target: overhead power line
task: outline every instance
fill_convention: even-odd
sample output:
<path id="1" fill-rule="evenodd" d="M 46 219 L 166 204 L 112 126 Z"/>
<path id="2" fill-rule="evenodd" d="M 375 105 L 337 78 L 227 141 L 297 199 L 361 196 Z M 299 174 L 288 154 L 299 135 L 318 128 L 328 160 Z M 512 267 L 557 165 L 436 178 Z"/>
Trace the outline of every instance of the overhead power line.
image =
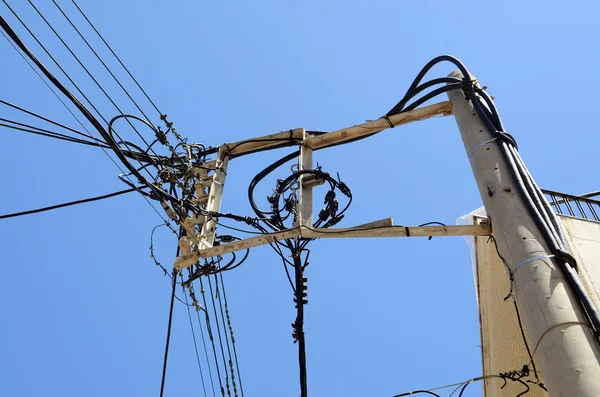
<path id="1" fill-rule="evenodd" d="M 62 37 L 43 14 L 39 10 L 31 0 L 28 0 L 29 3 L 40 17 L 51 30 L 54 34 L 73 57 L 81 67 L 109 101 L 122 116 L 124 113 L 109 94 L 108 94 L 104 88 L 93 75 Z M 129 118 L 125 118 L 126 121 L 150 150 L 152 150 L 153 154 L 157 156 L 157 154 L 151 148 L 151 146 L 133 124 Z M 113 130 L 121 142 L 123 139 Z"/>
<path id="2" fill-rule="evenodd" d="M 72 137 L 52 131 L 6 119 L 0 117 L 0 122 L 4 122 L 4 123 L 0 123 L 0 127 L 3 127 L 25 132 L 57 139 L 91 146 L 109 148 L 109 146 L 94 142 Z M 11 124 L 3 124 L 5 123 L 9 123 Z"/>
<path id="3" fill-rule="evenodd" d="M 113 138 L 83 104 L 53 75 L 37 58 L 25 45 L 0 14 L 0 26 L 8 35 L 13 41 L 43 73 L 78 109 L 94 127 L 112 148 L 114 152 L 125 167 L 143 184 L 153 192 L 158 198 L 166 198 L 169 200 L 175 200 L 171 195 L 159 189 L 143 177 L 140 173 L 128 160 L 122 149 L 118 145 Z M 15 16 L 53 60 L 54 59 L 13 10 L 9 7 Z M 153 209 L 164 221 L 168 223 L 166 220 L 150 202 L 144 194 L 145 198 Z M 58 67 L 64 72 L 60 65 L 55 61 Z M 80 89 L 78 91 L 87 99 Z M 132 181 L 129 186 L 134 187 Z M 2 1 L 8 6 L 6 0 Z M 124 176 L 129 179 L 128 175 Z"/>
<path id="4" fill-rule="evenodd" d="M 15 213 L 0 215 L 0 219 L 4 219 L 16 217 L 38 213 L 66 207 L 105 199 L 136 191 L 137 189 L 132 188 L 104 195 L 85 199 L 78 200 L 56 205 Z"/>
<path id="5" fill-rule="evenodd" d="M 47 81 L 33 65 L 29 59 L 25 56 L 8 36 L 2 31 L 0 31 L 1 34 L 25 62 L 57 99 L 78 123 L 86 132 L 83 136 L 89 137 L 99 142 L 89 131 L 79 118 L 75 115 L 71 109 L 63 100 Z M 11 104 L 7 103 L 3 101 L 0 101 L 5 104 L 16 108 L 25 112 L 41 118 L 47 121 L 57 125 L 63 126 L 63 128 L 69 129 L 75 132 L 81 133 L 75 130 L 74 130 L 48 119 L 46 119 L 40 116 Z"/>
<path id="6" fill-rule="evenodd" d="M 112 48 L 92 23 L 76 2 L 72 0 L 73 3 L 78 10 L 84 18 L 107 47 L 120 64 L 132 79 L 151 104 L 152 104 L 156 111 L 161 115 L 163 114 L 138 82 L 133 75 L 113 50 Z"/>
<path id="7" fill-rule="evenodd" d="M 30 115 L 47 122 L 70 131 L 87 138 L 91 138 L 95 140 L 100 143 L 106 144 L 106 143 L 93 137 L 89 132 L 87 134 L 57 122 L 33 112 L 13 104 L 6 101 L 0 99 L 0 103 L 22 112 Z"/>
<path id="8" fill-rule="evenodd" d="M 119 86 L 122 90 L 133 103 L 140 112 L 148 122 L 152 122 L 146 114 L 118 79 L 106 64 L 100 56 L 72 21 L 58 4 L 55 0 L 53 0 L 54 5 L 57 7 L 60 12 L 81 38 L 103 66 Z"/>

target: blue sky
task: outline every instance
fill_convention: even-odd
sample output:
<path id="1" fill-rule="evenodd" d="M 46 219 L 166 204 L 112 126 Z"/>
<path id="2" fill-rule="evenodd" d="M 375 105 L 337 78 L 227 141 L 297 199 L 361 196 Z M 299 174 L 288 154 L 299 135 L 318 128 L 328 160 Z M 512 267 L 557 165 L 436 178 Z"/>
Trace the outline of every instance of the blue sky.
<path id="1" fill-rule="evenodd" d="M 195 1 L 106 0 L 101 3 L 81 0 L 80 4 L 153 99 L 189 140 L 210 146 L 294 128 L 332 130 L 382 116 L 400 99 L 424 63 L 443 52 L 459 57 L 495 98 L 506 128 L 517 139 L 522 156 L 541 187 L 575 194 L 598 190 L 595 160 L 600 139 L 595 130 L 600 44 L 596 18 L 600 10 L 598 2 L 578 1 L 551 5 L 547 2 L 337 1 L 211 3 Z M 150 231 L 161 220 L 140 196 L 128 195 L 100 202 L 0 222 L 2 277 L 0 281 L 0 364 L 3 396 L 158 395 L 170 294 L 169 281 L 149 258 Z M 311 396 L 385 396 L 467 380 L 481 374 L 478 314 L 468 249 L 460 237 L 423 239 L 326 240 L 311 243 L 306 324 L 309 392 Z M 354 202 L 341 226 L 352 226 L 392 215 L 397 225 L 415 225 L 431 221 L 453 224 L 456 218 L 482 205 L 454 119 L 446 116 L 387 131 L 363 141 L 315 153 L 315 160 L 331 173 L 339 172 L 354 194 Z M 292 342 L 290 324 L 295 318 L 292 294 L 278 257 L 267 247 L 253 249 L 246 264 L 225 274 L 245 396 L 285 396 L 298 394 L 296 347 Z M 119 172 L 103 151 L 2 129 L 0 155 L 4 192 L 0 199 L 1 213 L 15 212 L 125 189 L 117 177 Z M 0 38 L 2 98 L 77 128 L 77 123 L 4 39 Z M 165 395 L 203 395 L 186 308 L 176 303 Z M 25 2 L 9 2 L 107 117 L 117 113 Z M 249 181 L 261 169 L 290 151 L 277 150 L 232 161 L 222 209 L 250 215 L 245 195 Z M 39 2 L 42 10 L 126 112 L 135 110 L 57 13 L 51 2 Z M 157 257 L 165 265 L 172 263 L 176 247 L 175 236 L 159 228 L 154 241 Z M 96 39 L 93 43 L 149 114 L 152 108 Z M 51 64 L 2 4 L 0 12 L 44 63 Z M 0 117 L 32 121 L 2 106 Z M 433 69 L 431 77 L 446 76 L 453 68 L 447 65 Z M 285 176 L 285 169 L 264 182 L 264 197 L 278 177 Z M 58 1 L 74 17 L 70 1 Z M 481 395 L 476 385 L 466 395 Z"/>

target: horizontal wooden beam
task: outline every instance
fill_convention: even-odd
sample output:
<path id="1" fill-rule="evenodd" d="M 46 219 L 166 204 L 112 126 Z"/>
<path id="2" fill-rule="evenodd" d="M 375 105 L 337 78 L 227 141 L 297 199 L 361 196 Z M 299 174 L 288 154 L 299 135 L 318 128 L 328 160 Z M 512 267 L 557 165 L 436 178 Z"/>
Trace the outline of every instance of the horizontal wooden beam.
<path id="1" fill-rule="evenodd" d="M 228 153 L 230 157 L 238 157 L 249 153 L 274 147 L 296 140 L 299 142 L 304 139 L 304 128 L 300 128 L 272 134 L 225 144 L 224 144 L 219 148 L 224 148 Z"/>
<path id="2" fill-rule="evenodd" d="M 300 234 L 300 228 L 293 228 L 278 232 L 270 233 L 226 244 L 217 245 L 210 248 L 197 250 L 199 258 L 207 258 L 237 251 L 271 243 L 279 240 L 283 240 L 298 237 Z"/>
<path id="3" fill-rule="evenodd" d="M 303 229 L 302 233 L 302 237 L 309 238 L 319 238 L 382 237 L 413 237 L 436 236 L 485 236 L 491 234 L 491 227 L 487 222 L 486 224 L 467 226 L 412 226 L 408 227 L 402 226 L 358 228 L 342 228 L 320 229 Z"/>
<path id="4" fill-rule="evenodd" d="M 422 120 L 441 115 L 446 116 L 452 114 L 452 108 L 450 102 L 447 101 L 436 104 L 397 114 L 389 117 L 389 123 L 385 118 L 381 118 L 361 124 L 349 127 L 321 135 L 316 135 L 304 140 L 303 145 L 307 146 L 315 150 L 320 149 L 354 139 L 362 137 L 391 128 L 391 125 L 396 126 Z"/>
<path id="5" fill-rule="evenodd" d="M 270 233 L 205 249 L 200 249 L 176 260 L 175 267 L 180 269 L 191 265 L 190 260 L 194 261 L 200 258 L 208 258 L 275 242 L 281 240 L 299 237 L 310 238 L 347 238 L 370 237 L 416 237 L 439 236 L 486 236 L 491 234 L 491 227 L 489 223 L 464 226 L 389 226 L 375 227 L 371 226 L 348 228 L 314 229 L 302 226 L 277 232 Z"/>
<path id="6" fill-rule="evenodd" d="M 345 128 L 324 134 L 311 136 L 303 141 L 304 137 L 304 129 L 300 128 L 291 130 L 225 144 L 220 147 L 228 152 L 230 157 L 237 157 L 254 152 L 279 146 L 293 140 L 302 141 L 302 144 L 314 150 L 320 149 L 347 141 L 365 136 L 391 128 L 391 125 L 397 126 L 438 116 L 445 116 L 453 114 L 450 102 L 447 101 L 436 104 L 397 114 L 389 117 L 389 123 L 385 118 L 381 118 L 361 124 Z"/>

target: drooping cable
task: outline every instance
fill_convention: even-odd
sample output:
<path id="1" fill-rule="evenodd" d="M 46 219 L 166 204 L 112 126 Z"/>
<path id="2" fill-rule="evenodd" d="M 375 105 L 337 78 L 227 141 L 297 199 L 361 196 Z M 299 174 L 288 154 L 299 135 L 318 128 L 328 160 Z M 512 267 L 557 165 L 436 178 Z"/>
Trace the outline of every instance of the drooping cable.
<path id="1" fill-rule="evenodd" d="M 507 385 L 507 380 L 518 383 L 524 386 L 525 390 L 521 391 L 516 397 L 525 396 L 530 390 L 529 384 L 540 386 L 538 382 L 531 380 L 524 380 L 532 373 L 526 365 L 522 369 L 496 374 L 484 375 L 472 378 L 466 381 L 427 389 L 422 389 L 394 395 L 393 397 L 403 397 L 421 394 L 431 395 L 433 396 L 442 397 L 434 391 L 455 387 L 455 388 L 448 397 L 452 396 L 460 389 L 459 397 L 462 396 L 467 387 L 472 383 L 488 379 L 500 379 L 505 383 L 500 387 L 503 388 Z"/>
<path id="2" fill-rule="evenodd" d="M 124 190 L 100 196 L 79 200 L 69 202 L 31 210 L 8 214 L 0 215 L 0 219 L 5 219 L 27 215 L 48 211 L 52 210 L 76 205 L 105 199 L 136 191 L 136 189 L 126 189 Z"/>

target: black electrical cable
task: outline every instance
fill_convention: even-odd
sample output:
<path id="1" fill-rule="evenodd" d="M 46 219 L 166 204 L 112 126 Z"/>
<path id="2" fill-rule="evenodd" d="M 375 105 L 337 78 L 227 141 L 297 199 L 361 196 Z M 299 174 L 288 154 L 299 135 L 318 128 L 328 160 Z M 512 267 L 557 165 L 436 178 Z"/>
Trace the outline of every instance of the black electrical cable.
<path id="1" fill-rule="evenodd" d="M 29 66 L 49 89 L 86 132 L 88 137 L 99 143 L 106 143 L 94 137 L 85 126 L 50 85 L 33 66 L 30 61 L 31 57 L 28 59 L 24 54 L 20 52 L 16 44 L 20 40 L 14 41 L 15 35 L 12 37 L 13 41 L 12 42 L 4 32 L 0 32 L 7 40 L 15 50 L 25 61 Z M 97 110 L 85 95 L 73 81 L 70 77 L 44 46 L 24 23 L 9 5 L 3 0 L 5 4 L 13 14 L 42 48 L 61 71 L 95 110 Z M 114 165 L 123 172 L 121 168 L 117 163 L 108 153 L 102 146 L 101 148 Z M 165 219 L 148 200 L 145 196 L 144 198 L 156 214 L 164 221 L 167 221 Z M 174 229 L 170 226 L 168 227 L 175 233 Z M 133 183 L 129 183 L 127 184 L 133 187 Z M 142 191 L 136 188 L 140 193 L 144 193 Z M 43 70 L 42 72 L 48 77 L 46 73 Z M 124 154 L 127 156 L 130 154 L 126 153 Z M 29 114 L 36 115 L 30 112 L 29 112 Z M 51 121 L 47 119 L 45 120 L 51 122 Z M 40 66 L 36 63 L 38 67 Z"/>
<path id="2" fill-rule="evenodd" d="M 250 251 L 250 249 L 246 249 L 245 255 L 236 263 L 234 265 L 233 262 L 236 259 L 234 258 L 230 263 L 225 266 L 223 270 L 227 271 L 232 270 L 239 267 L 240 266 L 246 261 L 249 255 Z M 221 273 L 221 271 L 217 272 L 220 273 Z"/>
<path id="3" fill-rule="evenodd" d="M 201 379 L 202 387 L 204 392 L 204 396 L 206 397 L 207 393 L 204 379 L 204 375 L 202 369 L 200 361 L 200 356 L 197 345 L 196 336 L 190 311 L 190 306 L 188 302 L 187 294 L 184 293 L 186 306 L 187 306 L 187 310 L 190 326 L 192 334 L 194 347 Z M 180 284 L 183 284 L 183 277 L 181 272 L 180 275 L 182 280 Z"/>
<path id="4" fill-rule="evenodd" d="M 107 145 L 101 144 L 96 142 L 88 141 L 78 138 L 76 138 L 66 135 L 52 131 L 33 126 L 27 124 L 5 119 L 0 117 L 0 121 L 11 123 L 16 125 L 0 123 L 0 126 L 3 127 L 20 131 L 65 141 L 75 143 L 91 146 L 106 148 L 111 148 Z"/>
<path id="5" fill-rule="evenodd" d="M 138 178 L 139 182 L 147 186 L 155 194 L 157 198 L 175 201 L 174 197 L 150 183 L 145 179 L 127 159 L 112 137 L 82 103 L 46 68 L 24 44 L 0 14 L 0 25 L 9 36 L 15 43 L 36 65 L 53 84 L 69 99 L 97 130 L 105 140 L 113 149 L 116 155 L 131 173 Z"/>
<path id="6" fill-rule="evenodd" d="M 69 99 L 97 130 L 99 125 L 98 121 L 92 122 L 89 117 L 95 118 L 78 100 L 75 103 L 72 98 L 73 96 L 56 78 L 53 74 L 48 71 L 45 67 L 23 43 L 19 37 L 0 14 L 0 25 L 13 41 L 42 72 L 50 81 L 58 89 Z M 5 0 L 2 0 L 14 16 L 33 38 L 46 54 L 65 76 L 78 92 L 99 116 L 103 119 L 102 115 L 94 105 L 53 56 Z M 81 110 L 84 108 L 85 112 Z"/>
<path id="7" fill-rule="evenodd" d="M 304 275 L 302 263 L 299 251 L 293 256 L 295 273 L 295 292 L 297 308 L 297 315 L 294 324 L 295 335 L 298 342 L 298 355 L 300 379 L 300 397 L 307 397 L 307 378 L 306 355 L 306 350 L 304 330 L 304 298 L 303 279 Z"/>
<path id="8" fill-rule="evenodd" d="M 54 4 L 69 23 L 92 52 L 104 67 L 119 86 L 121 89 L 133 103 L 140 112 L 148 122 L 151 122 L 148 117 L 126 89 L 98 54 L 94 48 L 90 44 L 80 31 L 66 14 L 56 1 L 57 0 L 52 0 Z"/>
<path id="9" fill-rule="evenodd" d="M 141 122 L 146 126 L 150 128 L 156 135 L 160 132 L 149 122 L 141 118 L 134 115 L 122 114 L 122 113 L 114 117 L 109 121 L 108 126 L 108 132 L 111 136 L 114 131 L 113 125 L 117 120 L 122 119 L 126 120 L 131 124 L 129 121 L 130 118 Z M 155 167 L 158 167 L 158 165 L 152 156 L 148 156 L 148 157 Z M 129 150 L 129 145 L 133 145 L 132 143 L 124 141 L 120 141 L 125 143 Z M 136 144 L 135 148 L 140 151 L 143 151 Z M 154 153 L 154 150 L 153 152 L 156 157 L 160 157 Z"/>
<path id="10" fill-rule="evenodd" d="M 214 274 L 216 294 L 219 302 L 219 306 L 224 332 L 228 357 L 229 361 L 231 380 L 232 385 L 235 397 L 238 397 L 237 386 L 233 364 L 232 348 L 230 346 L 230 341 L 229 336 L 226 329 L 226 323 L 224 311 L 223 306 L 223 302 L 221 296 L 221 290 L 219 287 L 219 277 L 215 274 Z M 221 276 L 222 278 L 222 272 L 219 272 Z"/>
<path id="11" fill-rule="evenodd" d="M 260 172 L 254 177 L 250 183 L 248 190 L 248 198 L 251 206 L 253 210 L 258 217 L 262 217 L 266 214 L 271 214 L 272 212 L 261 211 L 256 204 L 254 200 L 254 190 L 258 183 L 277 168 L 297 157 L 299 155 L 299 151 L 296 151 L 287 155 L 270 165 Z M 264 221 L 273 231 L 278 229 L 268 221 Z"/>
<path id="12" fill-rule="evenodd" d="M 163 114 L 149 96 L 146 92 L 141 86 L 129 70 L 113 50 L 111 46 L 108 44 L 104 38 L 75 1 L 76 0 L 72 0 L 72 2 L 84 18 L 92 28 L 106 46 L 124 69 L 135 83 L 137 86 L 160 115 Z"/>
<path id="13" fill-rule="evenodd" d="M 214 294 L 212 284 L 209 276 L 208 279 L 209 289 L 210 293 L 212 302 L 215 323 L 217 327 L 217 334 L 220 347 L 221 355 L 222 356 L 225 375 L 225 380 L 226 390 L 229 397 L 231 397 L 231 393 L 229 381 L 229 372 L 227 368 L 226 361 L 225 353 L 223 345 L 222 337 L 217 312 Z"/>
<path id="14" fill-rule="evenodd" d="M 34 126 L 2 118 L 0 120 L 15 125 L 0 123 L 0 127 L 3 127 L 42 136 L 79 144 L 107 149 L 112 149 L 111 147 L 103 143 L 99 140 L 91 141 L 85 140 Z M 154 161 L 152 157 L 144 153 L 142 149 L 128 142 L 127 144 L 134 147 L 140 151 L 137 152 L 129 150 L 123 151 L 124 155 L 130 158 L 136 159 L 138 160 L 143 159 L 147 161 Z"/>
<path id="15" fill-rule="evenodd" d="M 385 115 L 390 116 L 402 112 L 408 101 L 418 94 L 426 89 L 431 87 L 435 85 L 447 83 L 455 83 L 460 82 L 460 79 L 449 77 L 444 77 L 431 80 L 422 84 L 411 91 L 407 92 L 407 94 Z"/>
<path id="16" fill-rule="evenodd" d="M 223 290 L 223 293 L 225 308 L 228 320 L 228 326 L 230 330 L 233 350 L 234 354 L 235 362 L 238 375 L 238 380 L 240 385 L 240 389 L 242 397 L 244 397 L 244 393 L 243 388 L 239 366 L 237 351 L 233 332 L 233 328 L 231 324 L 228 305 L 225 287 L 224 280 L 222 273 L 219 274 L 221 281 L 221 286 Z"/>
<path id="17" fill-rule="evenodd" d="M 87 133 L 83 135 L 90 138 L 98 142 L 102 142 L 101 141 L 92 136 L 92 135 L 87 129 L 85 125 L 79 119 L 64 101 L 58 94 L 42 76 L 38 70 L 34 67 L 29 59 L 19 51 L 19 49 L 9 38 L 3 31 L 0 31 L 2 35 L 13 48 L 17 53 L 27 64 L 38 77 L 64 107 L 73 117 L 81 126 Z M 47 120 L 51 123 L 53 121 Z"/>
<path id="18" fill-rule="evenodd" d="M 0 99 L 0 103 L 20 111 L 33 116 L 37 118 L 45 121 L 54 125 L 65 129 L 74 133 L 82 136 L 86 138 L 90 138 L 94 139 L 99 143 L 107 145 L 106 142 L 101 141 L 94 138 L 90 135 L 77 130 L 57 122 L 33 112 L 8 102 Z"/>
<path id="19" fill-rule="evenodd" d="M 213 377 L 207 346 L 206 348 L 206 341 L 200 317 L 199 310 L 196 310 L 196 315 L 201 333 L 202 340 L 205 354 L 205 358 L 207 363 L 212 391 L 213 391 L 213 396 L 216 397 L 215 387 Z"/>
<path id="20" fill-rule="evenodd" d="M 166 341 L 164 357 L 162 375 L 161 385 L 160 392 L 160 397 L 163 396 L 166 377 L 166 372 L 168 359 L 168 355 L 170 340 L 172 323 L 174 303 L 176 287 L 177 283 L 176 279 L 178 270 L 174 268 L 172 276 L 172 290 L 170 304 L 168 324 Z M 177 251 L 179 252 L 179 248 Z"/>
<path id="21" fill-rule="evenodd" d="M 135 191 L 137 190 L 132 188 L 100 196 L 79 200 L 69 202 L 65 203 L 37 209 L 8 214 L 0 215 L 0 219 L 4 219 L 22 216 L 37 213 L 43 212 L 66 207 L 100 200 L 117 196 L 131 192 Z"/>
<path id="22" fill-rule="evenodd" d="M 406 393 L 396 395 L 393 397 L 400 397 L 409 396 L 417 394 L 427 394 L 438 397 L 442 397 L 440 395 L 431 391 L 427 390 L 415 390 L 417 391 L 413 391 Z"/>
<path id="23" fill-rule="evenodd" d="M 513 138 L 505 133 L 497 111 L 493 102 L 482 89 L 478 88 L 463 64 L 455 58 L 447 56 L 442 56 L 433 60 L 423 69 L 418 78 L 423 76 L 435 63 L 442 61 L 449 61 L 457 65 L 463 76 L 463 91 L 465 95 L 465 99 L 470 101 L 477 114 L 492 136 L 498 139 L 498 144 L 501 152 L 518 187 L 519 193 L 541 233 L 551 253 L 556 256 L 555 260 L 584 309 L 596 333 L 600 330 L 600 314 L 585 289 L 575 269 L 576 263 L 573 257 L 566 252 L 567 248 L 560 223 L 540 189 L 534 181 L 519 155 Z M 484 98 L 487 109 L 481 102 L 480 97 Z"/>
<path id="24" fill-rule="evenodd" d="M 218 377 L 221 394 L 222 397 L 226 396 L 225 395 L 225 390 L 223 386 L 219 364 L 218 356 L 210 322 L 210 317 L 208 311 L 208 307 L 205 295 L 205 291 L 204 286 L 202 281 L 202 277 L 200 277 L 199 280 L 201 288 L 202 293 L 201 293 L 204 305 L 205 321 L 207 326 L 207 330 L 212 347 L 214 360 L 215 360 L 215 367 L 217 371 L 217 377 Z"/>
<path id="25" fill-rule="evenodd" d="M 538 382 L 527 380 L 527 383 L 521 379 L 529 376 L 530 371 L 526 365 L 521 370 L 489 375 L 485 375 L 473 378 L 463 382 L 442 386 L 425 390 L 420 390 L 412 391 L 395 395 L 392 397 L 404 397 L 419 394 L 426 394 L 441 397 L 439 394 L 433 392 L 433 390 L 439 390 L 457 386 L 450 395 L 451 396 L 455 394 L 460 388 L 461 390 L 459 397 L 463 394 L 468 385 L 474 382 L 489 379 L 502 379 L 506 385 L 506 380 L 517 382 L 525 386 L 526 390 L 519 393 L 516 397 L 522 396 L 526 394 L 530 391 L 530 387 L 526 384 L 529 383 L 540 386 Z"/>
<path id="26" fill-rule="evenodd" d="M 453 83 L 436 89 L 425 95 L 419 99 L 412 103 L 401 111 L 406 112 L 413 110 L 422 104 L 431 99 L 443 93 L 461 88 L 461 83 Z"/>
<path id="27" fill-rule="evenodd" d="M 92 74 L 70 47 L 63 39 L 60 35 L 49 22 L 45 17 L 34 4 L 31 0 L 27 0 L 32 7 L 63 45 L 69 52 L 104 95 L 120 114 L 123 115 L 123 112 L 112 98 Z M 148 146 L 149 144 L 130 121 L 126 119 L 129 124 L 146 145 Z M 152 154 L 157 155 L 156 152 Z"/>

